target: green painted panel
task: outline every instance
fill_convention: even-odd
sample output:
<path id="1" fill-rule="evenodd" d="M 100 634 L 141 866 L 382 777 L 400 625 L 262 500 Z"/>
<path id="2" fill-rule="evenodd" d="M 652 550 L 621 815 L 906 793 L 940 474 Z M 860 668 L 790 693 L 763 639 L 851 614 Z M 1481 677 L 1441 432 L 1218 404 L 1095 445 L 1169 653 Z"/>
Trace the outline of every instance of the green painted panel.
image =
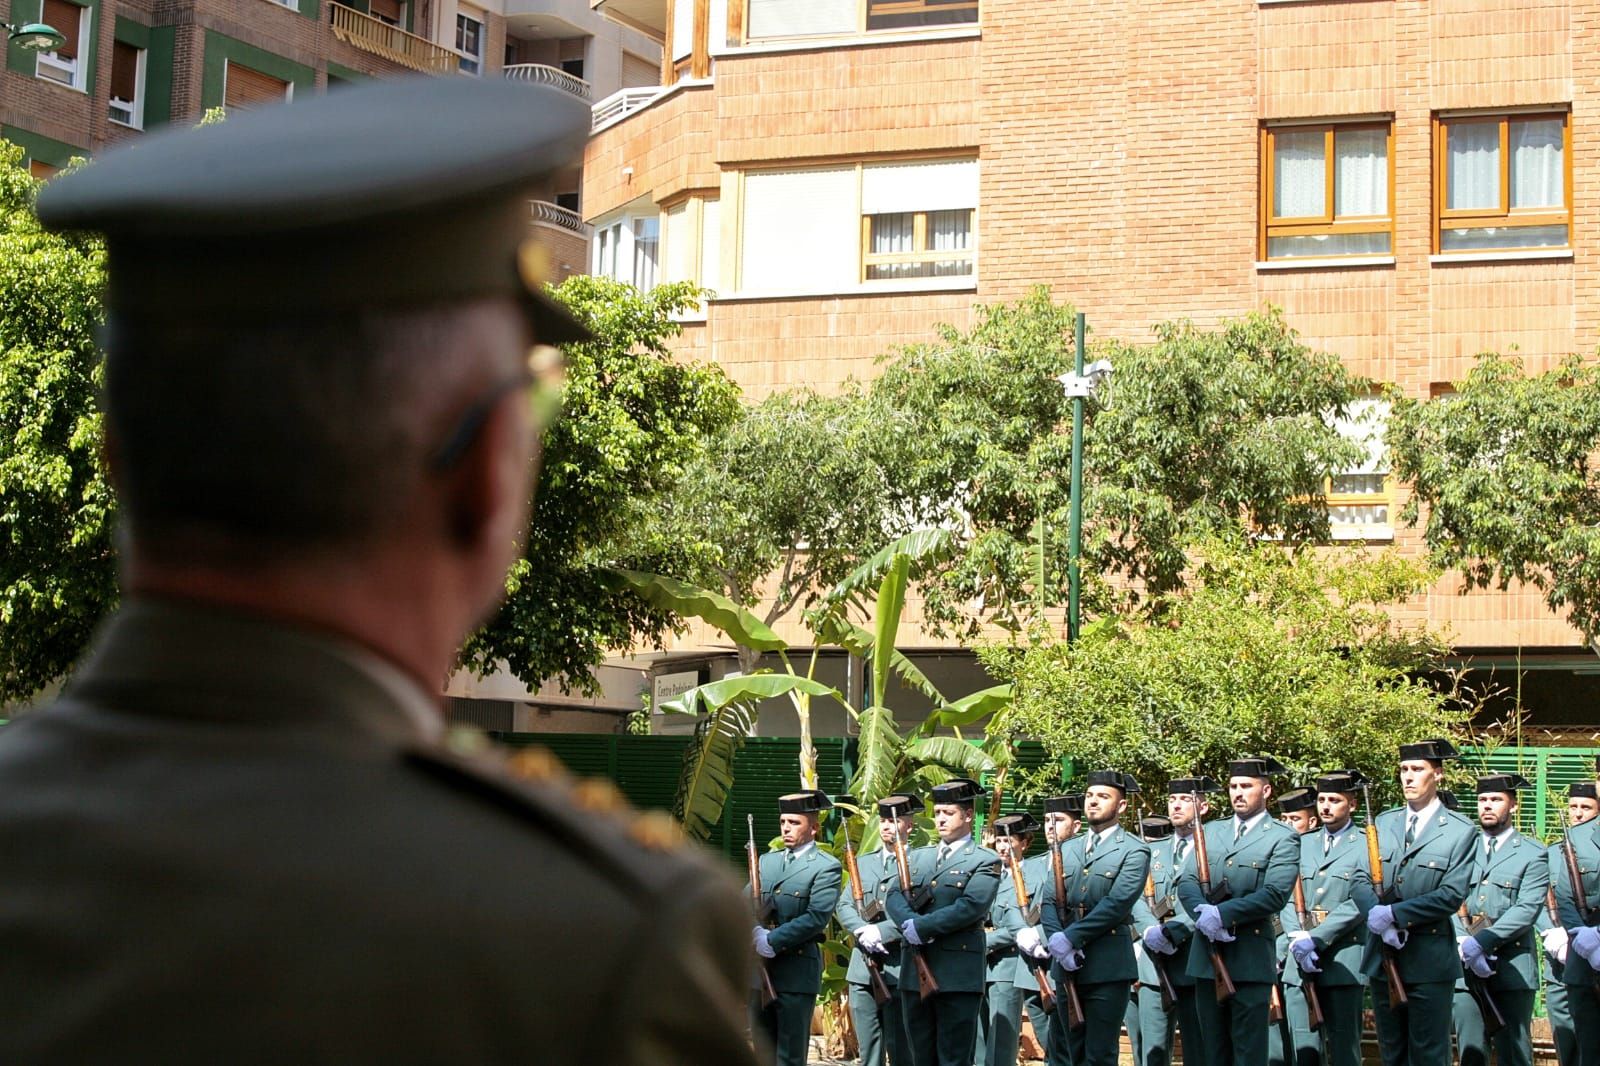
<path id="1" fill-rule="evenodd" d="M 119 15 L 115 18 L 114 27 L 114 40 L 129 44 L 136 47 L 148 49 L 150 45 L 151 31 L 150 27 Z"/>
<path id="2" fill-rule="evenodd" d="M 202 108 L 223 106 L 225 98 L 225 65 L 231 61 L 293 84 L 296 95 L 314 91 L 316 78 L 314 69 L 208 29 L 205 35 L 201 100 Z"/>
<path id="3" fill-rule="evenodd" d="M 367 82 L 374 80 L 372 75 L 329 61 L 326 66 L 330 89 L 335 81 L 340 81 L 355 84 Z"/>
<path id="4" fill-rule="evenodd" d="M 29 76 L 34 76 L 36 67 L 35 54 L 8 42 L 6 66 L 9 70 Z M 21 25 L 40 20 L 44 0 L 12 0 L 10 7 L 10 18 L 14 24 Z"/>
<path id="5" fill-rule="evenodd" d="M 36 160 L 57 167 L 65 167 L 74 156 L 88 157 L 87 149 L 56 140 L 15 126 L 2 126 L 0 130 L 0 136 L 23 148 L 29 160 Z"/>
<path id="6" fill-rule="evenodd" d="M 162 26 L 150 29 L 146 65 L 145 129 L 150 129 L 171 121 L 175 50 L 177 26 Z"/>

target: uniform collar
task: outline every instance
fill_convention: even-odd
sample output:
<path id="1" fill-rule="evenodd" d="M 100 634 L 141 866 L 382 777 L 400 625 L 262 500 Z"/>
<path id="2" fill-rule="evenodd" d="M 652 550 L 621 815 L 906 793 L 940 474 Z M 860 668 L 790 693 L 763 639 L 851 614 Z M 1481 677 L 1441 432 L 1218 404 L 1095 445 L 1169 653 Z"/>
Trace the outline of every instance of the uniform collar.
<path id="1" fill-rule="evenodd" d="M 1436 795 L 1429 805 L 1417 812 L 1416 831 L 1419 837 L 1425 827 L 1434 821 L 1442 808 L 1442 803 Z M 1408 820 L 1412 817 L 1412 811 L 1409 804 L 1402 808 L 1402 818 Z"/>
<path id="2" fill-rule="evenodd" d="M 1233 818 L 1235 835 L 1239 836 L 1252 830 L 1262 822 L 1267 816 L 1266 808 L 1247 819 L 1240 819 L 1236 814 Z"/>
<path id="3" fill-rule="evenodd" d="M 796 859 L 804 856 L 815 849 L 816 845 L 814 839 L 794 848 L 788 849 L 790 859 Z"/>
<path id="4" fill-rule="evenodd" d="M 972 840 L 972 835 L 969 833 L 962 837 L 947 844 L 942 841 L 936 846 L 945 850 L 947 854 L 953 854 L 962 849 Z"/>

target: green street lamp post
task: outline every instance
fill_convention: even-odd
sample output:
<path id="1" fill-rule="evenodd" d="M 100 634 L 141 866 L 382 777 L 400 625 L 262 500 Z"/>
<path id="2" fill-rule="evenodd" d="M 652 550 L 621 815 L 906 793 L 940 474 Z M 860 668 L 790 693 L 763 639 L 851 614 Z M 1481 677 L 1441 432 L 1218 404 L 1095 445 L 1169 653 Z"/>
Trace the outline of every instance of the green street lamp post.
<path id="1" fill-rule="evenodd" d="M 1057 379 L 1073 403 L 1073 428 L 1070 479 L 1069 553 L 1068 566 L 1069 601 L 1067 622 L 1069 643 L 1078 640 L 1080 629 L 1083 450 L 1084 406 L 1086 400 L 1096 396 L 1101 386 L 1111 376 L 1112 368 L 1108 360 L 1096 360 L 1086 368 L 1084 360 L 1086 325 L 1085 314 L 1078 312 L 1075 323 L 1075 372 L 1060 375 Z"/>

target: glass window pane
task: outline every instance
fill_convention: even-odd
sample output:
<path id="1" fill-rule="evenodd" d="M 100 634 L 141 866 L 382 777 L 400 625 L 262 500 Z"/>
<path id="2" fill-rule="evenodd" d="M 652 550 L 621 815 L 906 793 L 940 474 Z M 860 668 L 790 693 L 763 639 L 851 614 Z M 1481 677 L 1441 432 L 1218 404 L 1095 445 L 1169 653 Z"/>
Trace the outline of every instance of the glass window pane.
<path id="1" fill-rule="evenodd" d="M 1565 207 L 1564 134 L 1564 121 L 1560 119 L 1511 121 L 1509 131 L 1511 160 L 1510 165 L 1510 208 Z"/>
<path id="2" fill-rule="evenodd" d="M 1500 202 L 1499 173 L 1499 123 L 1492 122 L 1458 122 L 1447 126 L 1447 208 L 1454 210 L 1483 209 L 1498 210 Z"/>
<path id="3" fill-rule="evenodd" d="M 1389 509 L 1387 504 L 1372 504 L 1370 505 L 1333 505 L 1329 507 L 1329 516 L 1330 524 L 1335 527 L 1350 526 L 1385 526 L 1389 524 Z"/>
<path id="4" fill-rule="evenodd" d="M 870 252 L 875 255 L 914 252 L 914 213 L 906 212 L 891 214 L 871 215 L 871 235 Z"/>
<path id="5" fill-rule="evenodd" d="M 653 288 L 656 282 L 659 247 L 659 219 L 654 217 L 636 219 L 634 226 L 634 247 L 633 284 L 640 289 L 647 291 Z"/>
<path id="6" fill-rule="evenodd" d="M 1268 240 L 1268 259 L 1363 255 L 1386 256 L 1391 254 L 1390 235 L 1386 232 L 1376 233 L 1358 233 L 1305 236 L 1273 237 Z"/>
<path id="7" fill-rule="evenodd" d="M 1336 177 L 1335 182 L 1335 217 L 1370 216 L 1387 216 L 1389 212 L 1388 191 L 1388 137 L 1386 129 L 1367 130 L 1335 130 Z"/>
<path id="8" fill-rule="evenodd" d="M 970 249 L 972 211 L 968 210 L 931 211 L 928 216 L 929 238 L 930 249 L 937 251 Z"/>
<path id="9" fill-rule="evenodd" d="M 874 30 L 971 23 L 978 22 L 979 0 L 868 0 L 867 29 Z"/>
<path id="10" fill-rule="evenodd" d="M 1513 226 L 1479 227 L 1467 229 L 1444 229 L 1440 233 L 1441 251 L 1452 251 L 1565 247 L 1569 244 L 1568 227 L 1560 224 L 1545 226 Z"/>
<path id="11" fill-rule="evenodd" d="M 1326 211 L 1326 157 L 1325 132 L 1318 131 L 1280 132 L 1273 135 L 1274 156 L 1273 218 L 1322 217 Z"/>

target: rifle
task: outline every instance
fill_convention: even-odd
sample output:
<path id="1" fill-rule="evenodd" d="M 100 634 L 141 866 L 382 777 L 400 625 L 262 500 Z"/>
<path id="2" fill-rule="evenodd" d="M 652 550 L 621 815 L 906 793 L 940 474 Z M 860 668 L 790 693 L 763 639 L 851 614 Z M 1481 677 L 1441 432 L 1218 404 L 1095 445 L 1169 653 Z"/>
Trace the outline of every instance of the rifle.
<path id="1" fill-rule="evenodd" d="M 1492 1039 L 1506 1024 L 1504 1016 L 1493 996 L 1486 980 L 1464 965 L 1464 975 L 1467 991 L 1478 1005 L 1484 1024 L 1485 1039 Z M 1470 937 L 1490 923 L 1484 915 L 1470 916 L 1464 900 L 1457 911 Z"/>
<path id="2" fill-rule="evenodd" d="M 775 914 L 775 903 L 771 900 L 764 900 L 763 896 L 752 814 L 747 814 L 748 841 L 747 846 L 747 862 L 753 909 L 758 924 L 770 930 Z M 776 999 L 776 993 L 765 958 L 759 960 L 759 972 L 762 1007 L 770 1006 Z"/>
<path id="3" fill-rule="evenodd" d="M 1019 860 L 1014 845 L 1007 849 L 1007 863 L 1010 869 L 1014 888 L 1020 909 L 1026 913 L 1030 902 Z M 1046 1012 L 1055 1010 L 1055 998 L 1049 984 L 1047 972 L 1042 964 L 1030 958 L 1025 962 L 1034 976 L 1038 986 L 1041 1005 Z"/>
<path id="4" fill-rule="evenodd" d="M 1051 861 L 1055 899 L 1058 918 L 1064 928 L 1069 924 L 1067 920 L 1068 909 L 1066 898 L 1063 861 L 1060 850 L 1061 842 L 1055 839 L 1054 831 L 1047 821 L 1046 834 Z M 1085 1021 L 1081 1002 L 1072 973 L 1063 969 L 1060 984 L 1060 1001 L 1064 1002 L 1067 1021 L 1070 1028 L 1077 1029 L 1084 1027 Z"/>
<path id="5" fill-rule="evenodd" d="M 1365 830 L 1370 872 L 1375 895 L 1381 900 L 1385 894 L 1380 843 L 1370 800 L 1370 787 L 1363 785 L 1362 790 L 1366 819 Z M 1380 939 L 1379 947 L 1382 959 L 1382 967 L 1387 979 L 1389 1004 L 1392 1009 L 1406 1004 L 1408 1000 L 1398 966 L 1398 951 Z"/>
<path id="6" fill-rule="evenodd" d="M 1309 1029 L 1314 1032 L 1320 1031 L 1324 1018 L 1313 974 L 1301 972 L 1301 987 L 1306 1000 Z M 1308 931 L 1316 926 L 1315 920 L 1307 905 L 1302 878 L 1297 874 L 1293 889 L 1293 902 L 1298 920 L 1302 928 Z"/>
<path id="7" fill-rule="evenodd" d="M 1563 852 L 1569 879 L 1572 885 L 1574 902 L 1580 918 L 1587 925 L 1592 922 L 1593 917 L 1590 911 L 1579 867 L 1571 841 L 1570 827 L 1563 834 Z M 1600 984 L 1591 985 L 1597 998 L 1600 998 Z"/>
<path id="8" fill-rule="evenodd" d="M 1211 881 L 1206 842 L 1205 826 L 1200 822 L 1201 795 L 1197 792 L 1193 794 L 1195 859 L 1199 886 L 1203 895 L 1209 902 L 1213 902 Z M 1215 974 L 1216 998 L 1218 1002 L 1226 1002 L 1235 995 L 1236 989 L 1217 945 L 1206 938 L 1209 957 Z"/>
<path id="9" fill-rule="evenodd" d="M 1164 960 L 1154 953 L 1147 953 L 1157 977 L 1163 1009 L 1170 1011 L 1177 1001 L 1176 989 L 1172 984 Z M 1169 907 L 1158 910 L 1152 873 L 1147 873 L 1144 895 L 1146 904 L 1158 923 L 1162 922 Z M 1141 841 L 1147 843 L 1143 819 L 1135 815 Z"/>
<path id="10" fill-rule="evenodd" d="M 844 833 L 844 841 L 846 865 L 850 880 L 852 896 L 857 910 L 865 921 L 870 922 L 882 914 L 881 901 L 875 900 L 869 905 L 865 900 L 856 854 L 850 836 L 848 821 Z M 883 976 L 881 965 L 872 951 L 861 950 L 861 954 L 867 969 L 872 993 L 876 1002 L 881 1005 L 890 1001 L 892 995 Z"/>
<path id="11" fill-rule="evenodd" d="M 937 982 L 928 966 L 921 945 L 906 943 L 911 952 L 919 983 L 919 1000 L 925 1000 L 939 990 Z M 911 892 L 911 883 L 909 862 L 907 856 L 903 832 L 897 827 L 895 843 L 895 853 L 901 886 L 914 910 L 918 909 L 923 896 L 912 897 Z"/>

